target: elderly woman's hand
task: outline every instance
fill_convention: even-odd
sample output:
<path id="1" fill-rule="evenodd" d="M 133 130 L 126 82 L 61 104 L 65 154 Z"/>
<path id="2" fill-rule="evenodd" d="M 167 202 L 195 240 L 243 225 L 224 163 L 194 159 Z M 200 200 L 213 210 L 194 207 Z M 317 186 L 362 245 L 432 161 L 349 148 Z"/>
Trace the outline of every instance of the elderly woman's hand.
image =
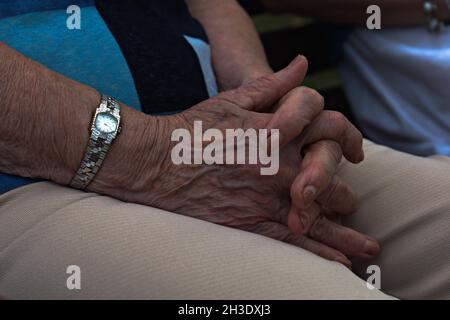
<path id="1" fill-rule="evenodd" d="M 163 117 L 152 117 L 121 105 L 122 131 L 115 140 L 94 180 L 88 185 L 88 190 L 111 196 L 126 201 L 153 206 L 232 227 L 254 232 L 301 246 L 326 258 L 350 264 L 345 255 L 364 257 L 373 256 L 378 250 L 376 243 L 369 237 L 335 224 L 319 213 L 323 209 L 337 213 L 351 213 L 356 207 L 356 196 L 334 173 L 342 153 L 349 161 L 356 162 L 362 160 L 361 135 L 341 114 L 322 112 L 323 100 L 314 90 L 297 87 L 306 72 L 306 60 L 298 57 L 289 67 L 276 74 L 262 78 L 203 102 L 178 115 Z M 49 70 L 0 43 L 0 72 L 4 77 L 0 78 L 1 118 L 0 170 L 10 174 L 49 180 L 67 186 L 78 169 L 89 139 L 89 126 L 101 97 L 95 90 Z M 263 135 L 259 137 L 257 145 L 263 146 L 270 142 L 274 152 L 280 142 L 279 158 L 274 154 L 264 154 L 265 148 L 257 148 L 259 160 L 256 164 L 205 164 L 201 160 L 196 164 L 178 164 L 171 156 L 176 146 L 171 136 L 178 130 L 195 137 L 203 134 L 191 129 L 196 121 L 202 121 L 203 129 L 214 129 L 206 140 L 213 139 L 212 132 L 217 133 L 219 146 L 227 129 L 262 130 L 279 129 L 280 140 L 276 140 L 277 131 L 269 138 Z M 241 139 L 235 150 L 247 149 L 248 141 Z M 265 167 L 267 158 L 274 160 L 272 169 Z M 265 170 L 275 175 L 260 175 Z M 278 102 L 276 113 L 271 110 Z M 194 144 L 194 159 L 198 147 Z M 224 150 L 215 148 L 219 154 Z"/>
<path id="2" fill-rule="evenodd" d="M 363 159 L 361 134 L 339 113 L 323 111 L 323 99 L 316 91 L 298 86 L 306 71 L 306 60 L 298 57 L 289 67 L 272 76 L 261 78 L 235 90 L 222 93 L 191 108 L 180 114 L 172 116 L 153 118 L 149 126 L 158 129 L 152 143 L 151 155 L 136 162 L 140 164 L 141 175 L 134 175 L 114 196 L 128 201 L 140 203 L 235 228 L 257 233 L 300 246 L 330 260 L 336 260 L 350 267 L 350 262 L 346 256 L 371 257 L 377 253 L 379 247 L 372 238 L 334 223 L 323 214 L 324 210 L 340 214 L 349 214 L 355 211 L 357 204 L 356 194 L 334 173 L 343 155 L 350 161 L 356 163 Z M 191 148 L 191 141 L 180 150 L 180 141 L 172 141 L 173 132 L 184 132 L 194 139 L 202 138 L 207 129 L 214 129 L 215 137 L 209 136 L 208 141 L 220 146 L 226 146 L 226 131 L 232 129 L 279 130 L 279 141 L 267 138 L 268 143 L 280 142 L 278 171 L 273 175 L 261 175 L 264 163 L 251 164 L 247 162 L 240 164 L 204 163 L 204 159 L 194 164 L 181 164 L 172 158 L 175 147 L 184 159 L 194 159 L 196 152 L 202 156 L 202 150 L 209 146 L 203 141 Z M 250 150 L 251 142 L 243 138 L 234 148 L 236 152 Z M 262 113 L 277 103 L 278 107 L 275 113 Z M 201 123 L 203 132 L 196 131 L 195 122 Z M 95 180 L 91 189 L 96 190 Z"/>

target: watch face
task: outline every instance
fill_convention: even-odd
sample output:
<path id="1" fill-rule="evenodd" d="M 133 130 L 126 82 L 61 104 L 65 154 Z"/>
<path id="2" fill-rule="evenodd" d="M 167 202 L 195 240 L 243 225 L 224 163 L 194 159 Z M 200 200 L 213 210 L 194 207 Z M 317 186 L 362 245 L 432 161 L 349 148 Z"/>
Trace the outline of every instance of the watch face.
<path id="1" fill-rule="evenodd" d="M 118 122 L 116 118 L 110 114 L 106 113 L 99 113 L 97 116 L 95 123 L 95 127 L 99 130 L 104 133 L 111 133 L 115 132 L 117 128 Z"/>

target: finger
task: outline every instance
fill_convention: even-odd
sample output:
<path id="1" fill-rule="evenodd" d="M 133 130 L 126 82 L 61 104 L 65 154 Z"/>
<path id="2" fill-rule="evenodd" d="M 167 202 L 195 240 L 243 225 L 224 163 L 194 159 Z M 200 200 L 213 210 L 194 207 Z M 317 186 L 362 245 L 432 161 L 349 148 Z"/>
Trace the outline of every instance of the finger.
<path id="1" fill-rule="evenodd" d="M 294 205 L 292 205 L 288 214 L 287 224 L 289 228 L 293 234 L 302 235 L 307 234 L 314 223 L 320 215 L 321 209 L 319 205 L 313 202 L 308 208 L 301 210 Z"/>
<path id="2" fill-rule="evenodd" d="M 300 210 L 303 210 L 311 205 L 319 195 L 327 189 L 332 181 L 342 157 L 342 153 L 340 145 L 337 142 L 329 140 L 320 141 L 310 145 L 301 163 L 300 173 L 297 176 L 292 184 L 290 193 L 293 204 Z"/>
<path id="3" fill-rule="evenodd" d="M 297 87 L 288 92 L 279 103 L 279 107 L 268 124 L 268 129 L 280 129 L 280 148 L 287 144 L 302 133 L 305 127 L 311 123 L 320 113 L 324 107 L 324 98 L 316 91 L 306 87 Z"/>
<path id="4" fill-rule="evenodd" d="M 342 224 L 342 215 L 335 212 L 326 207 L 322 207 L 322 209 L 321 214 L 323 215 L 329 220 L 337 224 Z"/>
<path id="5" fill-rule="evenodd" d="M 304 236 L 294 236 L 294 237 L 290 243 L 291 243 L 311 252 L 328 260 L 336 261 L 342 264 L 351 270 L 352 265 L 351 261 L 342 253 L 322 243 L 320 243 L 314 240 Z"/>
<path id="6" fill-rule="evenodd" d="M 250 230 L 247 230 L 270 238 L 292 244 L 309 251 L 328 260 L 336 261 L 351 269 L 351 262 L 344 254 L 330 247 L 303 236 L 299 236 L 293 235 L 287 227 L 281 224 L 274 222 L 268 222 L 270 221 L 260 223 Z"/>
<path id="7" fill-rule="evenodd" d="M 253 111 L 263 111 L 269 109 L 275 104 L 287 93 L 294 88 L 300 85 L 306 74 L 308 66 L 308 63 L 305 57 L 301 56 L 297 56 L 286 68 L 272 75 L 257 79 L 234 90 L 221 93 L 217 98 L 229 101 L 245 109 Z"/>
<path id="8" fill-rule="evenodd" d="M 380 250 L 380 248 L 376 240 L 371 237 L 330 221 L 321 215 L 313 225 L 308 233 L 311 238 L 334 248 L 346 255 L 363 258 L 372 258 L 378 254 Z"/>
<path id="9" fill-rule="evenodd" d="M 360 163 L 364 158 L 364 153 L 362 148 L 363 142 L 362 134 L 360 132 L 354 125 L 349 122 L 345 116 L 338 112 L 332 111 L 324 111 L 306 128 L 300 139 L 300 145 L 308 145 L 323 140 L 333 140 L 339 143 L 346 159 L 354 163 Z"/>
<path id="10" fill-rule="evenodd" d="M 358 198 L 356 194 L 350 186 L 346 183 L 338 176 L 335 175 L 331 182 L 325 190 L 317 197 L 316 202 L 325 207 L 329 209 L 335 213 L 346 215 L 356 212 L 358 205 Z"/>

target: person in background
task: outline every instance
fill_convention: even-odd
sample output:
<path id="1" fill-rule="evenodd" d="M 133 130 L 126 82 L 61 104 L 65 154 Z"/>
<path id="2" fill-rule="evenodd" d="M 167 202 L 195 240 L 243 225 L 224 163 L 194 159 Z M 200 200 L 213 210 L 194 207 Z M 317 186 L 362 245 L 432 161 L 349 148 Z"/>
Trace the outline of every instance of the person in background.
<path id="1" fill-rule="evenodd" d="M 383 1 L 337 0 L 326 1 L 314 0 L 262 0 L 266 7 L 273 12 L 293 12 L 315 17 L 327 22 L 358 25 L 351 31 L 343 45 L 339 68 L 343 87 L 349 99 L 353 117 L 365 136 L 374 141 L 406 152 L 422 156 L 437 154 L 450 156 L 450 91 L 447 86 L 450 81 L 450 28 L 445 26 L 450 19 L 450 0 L 387 0 Z M 365 26 L 369 15 L 365 12 L 369 6 L 376 4 L 381 8 L 381 30 L 370 30 Z"/>

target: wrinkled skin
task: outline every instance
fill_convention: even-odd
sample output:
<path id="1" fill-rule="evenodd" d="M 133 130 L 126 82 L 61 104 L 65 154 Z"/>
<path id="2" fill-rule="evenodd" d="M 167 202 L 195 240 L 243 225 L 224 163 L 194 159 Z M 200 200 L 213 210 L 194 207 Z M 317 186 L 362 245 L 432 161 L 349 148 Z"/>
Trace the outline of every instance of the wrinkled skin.
<path id="1" fill-rule="evenodd" d="M 335 173 L 342 155 L 355 164 L 363 159 L 361 134 L 339 113 L 323 112 L 323 98 L 311 89 L 297 87 L 306 73 L 306 59 L 296 58 L 289 67 L 275 74 L 257 79 L 231 91 L 224 92 L 177 115 L 164 117 L 154 117 L 143 114 L 123 105 L 122 124 L 124 128 L 111 147 L 101 169 L 86 190 L 110 196 L 125 201 L 157 207 L 189 216 L 260 234 L 295 244 L 331 260 L 337 260 L 346 265 L 351 264 L 345 256 L 372 257 L 378 250 L 376 243 L 369 237 L 334 223 L 329 219 L 354 212 L 356 208 L 356 194 Z M 1 171 L 26 177 L 45 179 L 64 185 L 69 185 L 85 152 L 89 122 L 99 100 L 99 94 L 93 89 L 56 74 L 29 60 L 0 43 L 0 51 L 5 63 L 0 64 L 5 75 L 0 96 L 4 97 L 3 135 Z M 281 168 L 276 176 L 261 176 L 258 165 L 174 165 L 170 156 L 174 143 L 170 141 L 173 130 L 181 128 L 191 130 L 194 120 L 202 120 L 204 129 L 215 127 L 220 129 L 247 128 L 279 129 L 281 137 Z M 61 132 L 76 133 L 61 139 Z M 74 102 L 78 112 L 71 112 Z M 37 130 L 28 130 L 31 123 Z"/>
<path id="2" fill-rule="evenodd" d="M 152 174 L 145 178 L 138 177 L 134 184 L 131 201 L 158 207 L 173 212 L 219 224 L 263 235 L 299 246 L 328 259 L 338 261 L 350 268 L 351 263 L 346 256 L 369 258 L 376 254 L 379 249 L 375 239 L 335 223 L 336 216 L 353 213 L 357 206 L 356 196 L 349 186 L 334 174 L 343 154 L 351 162 L 357 163 L 363 160 L 362 135 L 340 113 L 323 111 L 323 98 L 314 90 L 298 86 L 306 72 L 306 60 L 298 57 L 290 66 L 274 75 L 258 79 L 235 90 L 224 92 L 193 107 L 180 114 L 158 118 L 158 142 L 154 144 L 152 152 L 158 156 L 157 160 L 143 166 L 152 170 Z M 216 128 L 223 132 L 227 129 L 280 129 L 280 168 L 276 175 L 260 175 L 260 165 L 174 164 L 171 159 L 171 151 L 178 142 L 171 142 L 172 130 L 183 128 L 190 131 L 193 137 L 193 123 L 198 120 L 202 121 L 203 131 L 209 128 Z"/>

